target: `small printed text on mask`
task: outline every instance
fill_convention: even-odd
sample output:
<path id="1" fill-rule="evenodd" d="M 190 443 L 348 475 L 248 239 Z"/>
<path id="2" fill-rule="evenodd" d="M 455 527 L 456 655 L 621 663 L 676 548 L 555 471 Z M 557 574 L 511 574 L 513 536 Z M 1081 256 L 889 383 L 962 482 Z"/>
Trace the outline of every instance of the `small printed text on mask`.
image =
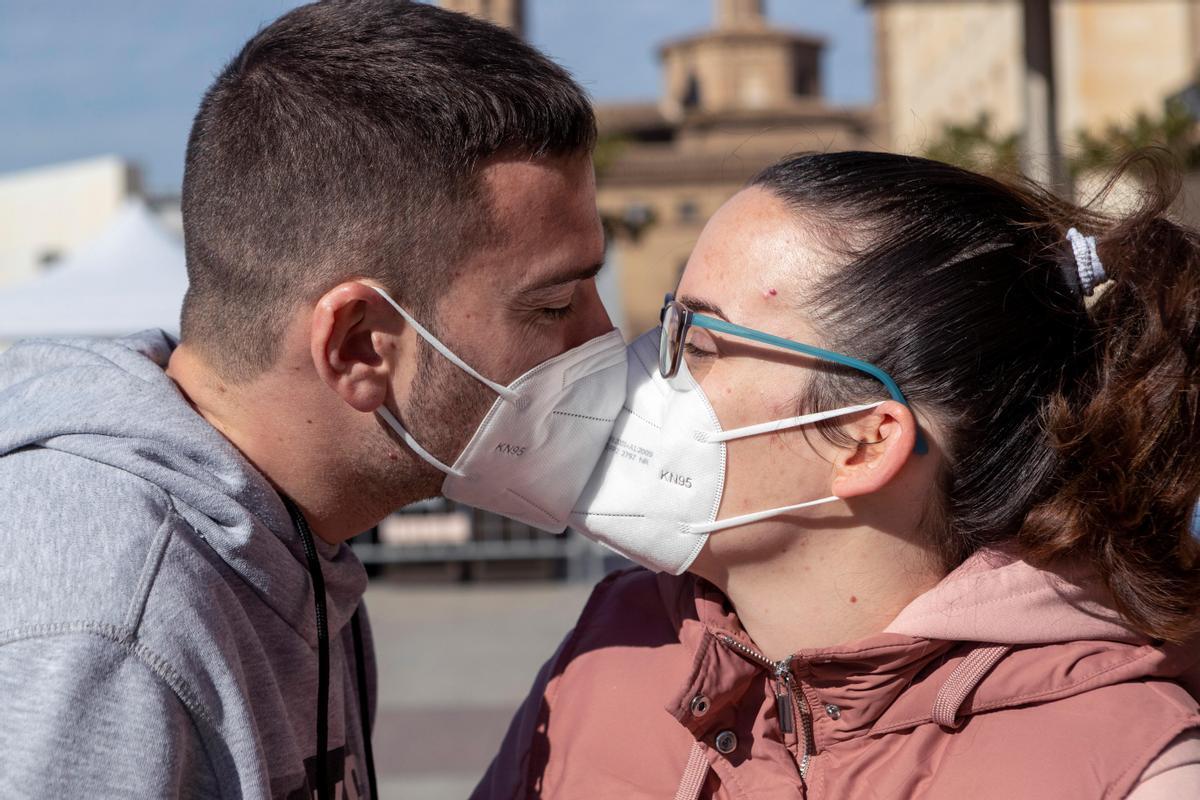
<path id="1" fill-rule="evenodd" d="M 614 437 L 609 439 L 606 450 L 618 458 L 624 459 L 634 463 L 648 466 L 654 454 L 647 448 Z"/>

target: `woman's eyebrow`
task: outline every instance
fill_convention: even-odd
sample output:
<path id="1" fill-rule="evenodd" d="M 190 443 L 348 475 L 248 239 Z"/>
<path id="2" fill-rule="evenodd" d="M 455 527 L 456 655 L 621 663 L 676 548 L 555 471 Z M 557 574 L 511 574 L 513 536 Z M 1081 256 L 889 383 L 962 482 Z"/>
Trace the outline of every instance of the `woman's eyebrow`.
<path id="1" fill-rule="evenodd" d="M 728 322 L 730 321 L 720 308 L 715 304 L 702 299 L 691 296 L 683 296 L 678 299 L 683 305 L 693 312 L 706 313 L 720 318 Z"/>

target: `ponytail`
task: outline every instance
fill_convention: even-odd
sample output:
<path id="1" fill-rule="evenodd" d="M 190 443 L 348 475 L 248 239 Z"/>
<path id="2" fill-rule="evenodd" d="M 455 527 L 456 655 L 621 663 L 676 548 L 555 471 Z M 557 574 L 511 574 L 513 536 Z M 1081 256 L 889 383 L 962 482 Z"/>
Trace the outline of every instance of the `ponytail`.
<path id="1" fill-rule="evenodd" d="M 1018 543 L 1032 559 L 1049 562 L 1082 557 L 1094 566 L 1124 617 L 1139 631 L 1171 642 L 1185 639 L 1200 629 L 1200 550 L 1190 528 L 1200 486 L 1200 237 L 1165 216 L 1179 186 L 1163 166 L 1144 156 L 1141 161 L 1156 167 L 1142 209 L 1098 235 L 1098 253 L 1110 280 L 1088 309 L 1095 341 L 1084 373 L 1048 399 L 1044 423 L 1059 464 L 1057 490 L 1031 510 L 1018 536 Z M 1063 248 L 1064 272 L 1075 270 L 1075 254 L 1069 246 Z"/>

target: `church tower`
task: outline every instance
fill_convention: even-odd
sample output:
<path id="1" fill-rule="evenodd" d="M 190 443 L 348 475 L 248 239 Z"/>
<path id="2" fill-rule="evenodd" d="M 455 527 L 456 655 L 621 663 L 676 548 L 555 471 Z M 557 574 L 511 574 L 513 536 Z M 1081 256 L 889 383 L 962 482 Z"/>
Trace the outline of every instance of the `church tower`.
<path id="1" fill-rule="evenodd" d="M 523 38 L 525 34 L 525 8 L 524 0 L 441 0 L 440 6 L 448 10 L 469 14 L 509 29 Z"/>
<path id="2" fill-rule="evenodd" d="M 715 0 L 713 28 L 705 32 L 666 44 L 661 50 L 666 91 L 662 103 L 662 112 L 667 119 L 677 121 L 693 115 L 775 111 L 820 96 L 820 55 L 825 43 L 821 39 L 780 29 L 770 25 L 765 15 L 765 0 Z"/>
<path id="3" fill-rule="evenodd" d="M 716 12 L 716 28 L 724 30 L 740 28 L 760 28 L 765 26 L 764 5 L 764 0 L 718 0 Z"/>

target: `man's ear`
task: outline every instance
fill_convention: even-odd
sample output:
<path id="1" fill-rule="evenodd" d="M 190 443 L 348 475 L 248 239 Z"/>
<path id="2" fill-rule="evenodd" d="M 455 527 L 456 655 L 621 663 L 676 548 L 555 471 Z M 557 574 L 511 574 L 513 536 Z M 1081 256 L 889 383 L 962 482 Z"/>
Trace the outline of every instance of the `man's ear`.
<path id="1" fill-rule="evenodd" d="M 886 401 L 845 426 L 846 432 L 860 443 L 857 448 L 839 448 L 834 460 L 833 495 L 846 498 L 870 494 L 881 489 L 897 476 L 914 452 L 917 429 L 916 419 L 907 405 L 896 401 Z"/>
<path id="2" fill-rule="evenodd" d="M 346 282 L 335 287 L 320 298 L 313 311 L 310 329 L 310 346 L 313 363 L 322 380 L 353 408 L 363 412 L 373 412 L 385 403 L 391 390 L 391 383 L 406 348 L 404 334 L 408 326 L 376 291 L 364 283 Z"/>

